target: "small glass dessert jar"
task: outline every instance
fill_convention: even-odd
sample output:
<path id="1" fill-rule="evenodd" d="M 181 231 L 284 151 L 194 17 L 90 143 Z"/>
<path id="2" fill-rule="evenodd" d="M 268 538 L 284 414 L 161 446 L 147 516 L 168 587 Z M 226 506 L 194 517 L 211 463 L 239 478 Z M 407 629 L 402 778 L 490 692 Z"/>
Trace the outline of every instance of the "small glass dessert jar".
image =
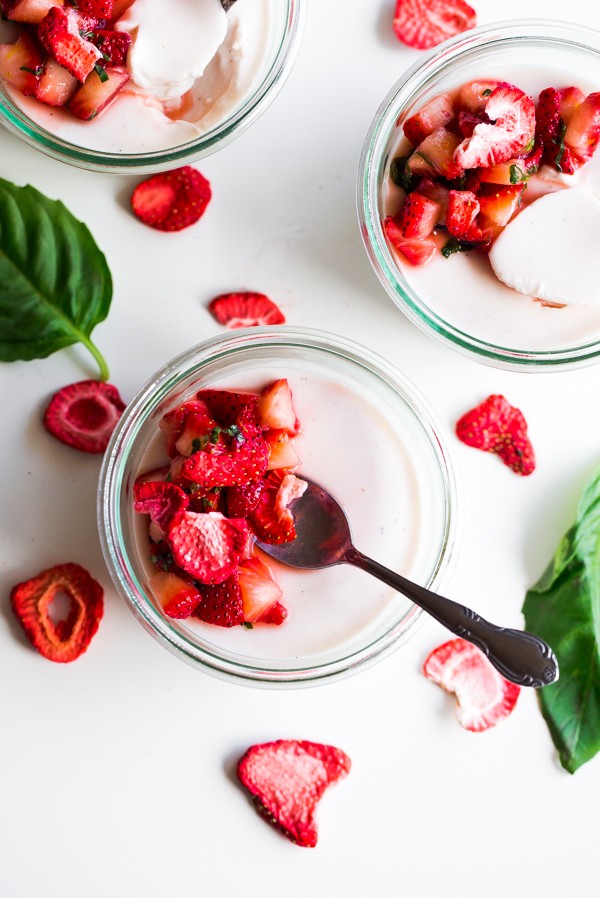
<path id="1" fill-rule="evenodd" d="M 495 276 L 487 258 L 479 252 L 457 253 L 445 259 L 439 251 L 427 265 L 415 266 L 405 261 L 389 244 L 382 225 L 385 216 L 397 212 L 398 192 L 390 178 L 390 164 L 396 156 L 402 155 L 403 123 L 436 94 L 455 91 L 467 81 L 492 79 L 514 84 L 536 99 L 545 87 L 577 86 L 586 94 L 600 90 L 600 31 L 565 23 L 540 20 L 523 20 L 488 25 L 468 31 L 436 48 L 403 74 L 380 106 L 365 140 L 358 173 L 358 212 L 363 241 L 376 274 L 393 301 L 415 325 L 435 339 L 482 363 L 511 370 L 538 370 L 582 366 L 596 361 L 600 356 L 600 305 L 550 307 L 508 287 Z M 574 175 L 565 178 L 600 195 L 600 152 Z M 560 233 L 556 233 L 548 252 L 562 253 Z M 576 262 L 566 255 L 564 265 L 572 265 L 575 277 Z M 579 260 L 583 276 L 590 260 Z"/>
<path id="2" fill-rule="evenodd" d="M 105 560 L 117 590 L 146 630 L 178 657 L 207 672 L 242 684 L 287 687 L 322 683 L 345 676 L 379 660 L 401 645 L 414 628 L 422 612 L 404 597 L 363 572 L 344 564 L 317 571 L 297 571 L 267 559 L 290 616 L 280 625 L 260 624 L 223 628 L 194 619 L 176 620 L 166 617 L 148 582 L 154 572 L 147 517 L 133 511 L 133 487 L 137 477 L 168 462 L 158 423 L 166 412 L 206 387 L 258 391 L 275 379 L 288 378 L 302 430 L 294 440 L 300 459 L 298 477 L 304 472 L 330 490 L 346 509 L 357 549 L 433 590 L 439 586 L 452 558 L 457 522 L 455 481 L 448 452 L 433 414 L 413 386 L 386 361 L 356 343 L 323 332 L 286 326 L 249 329 L 206 341 L 167 363 L 140 391 L 124 412 L 105 455 L 98 491 L 98 524 Z"/>

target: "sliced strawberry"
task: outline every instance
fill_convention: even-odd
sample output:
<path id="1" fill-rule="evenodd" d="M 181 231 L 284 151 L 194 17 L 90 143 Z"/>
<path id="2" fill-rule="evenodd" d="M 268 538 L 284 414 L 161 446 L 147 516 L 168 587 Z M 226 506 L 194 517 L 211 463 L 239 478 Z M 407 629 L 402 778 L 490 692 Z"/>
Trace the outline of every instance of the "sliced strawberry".
<path id="1" fill-rule="evenodd" d="M 586 95 L 577 87 L 571 86 L 566 88 L 562 88 L 558 90 L 560 101 L 560 115 L 565 125 L 568 125 L 576 108 L 584 101 Z"/>
<path id="2" fill-rule="evenodd" d="M 226 501 L 227 513 L 229 517 L 236 517 L 247 518 L 257 505 L 261 495 L 266 486 L 263 479 L 243 485 L 227 487 L 225 491 L 226 495 Z"/>
<path id="3" fill-rule="evenodd" d="M 93 380 L 88 380 L 75 383 L 62 388 L 52 398 L 44 413 L 43 423 L 46 429 L 58 440 L 78 450 L 90 453 L 100 453 L 105 451 L 113 431 L 125 407 L 124 403 L 115 387 L 110 384 Z"/>
<path id="4" fill-rule="evenodd" d="M 415 265 L 422 265 L 427 263 L 432 257 L 436 249 L 436 245 L 433 240 L 427 239 L 421 239 L 405 238 L 400 228 L 393 217 L 389 216 L 384 221 L 383 225 L 387 237 L 394 248 L 403 254 L 406 259 L 411 263 Z"/>
<path id="5" fill-rule="evenodd" d="M 283 378 L 271 383 L 262 390 L 258 398 L 257 413 L 260 426 L 264 429 L 278 429 L 286 431 L 288 435 L 293 436 L 297 434 L 299 429 L 299 422 L 294 407 L 291 389 L 287 379 Z"/>
<path id="6" fill-rule="evenodd" d="M 456 424 L 456 435 L 465 444 L 484 451 L 498 454 L 502 461 L 516 473 L 526 477 L 535 470 L 535 460 L 533 448 L 528 436 L 526 420 L 520 410 L 513 407 L 502 395 L 490 395 L 486 400 L 462 416 Z"/>
<path id="7" fill-rule="evenodd" d="M 264 433 L 264 437 L 268 450 L 268 455 L 267 470 L 296 468 L 299 464 L 300 460 L 293 443 L 293 441 L 284 430 L 271 430 Z"/>
<path id="8" fill-rule="evenodd" d="M 199 437 L 211 432 L 217 423 L 209 413 L 206 404 L 200 401 L 190 400 L 179 405 L 164 414 L 159 423 L 160 428 L 164 436 L 167 453 L 172 458 L 179 454 L 189 455 L 189 452 L 183 452 L 177 448 L 177 442 L 186 434 L 185 443 L 187 444 L 189 437 L 193 443 L 194 437 Z"/>
<path id="9" fill-rule="evenodd" d="M 456 695 L 457 701 L 457 717 L 462 726 L 471 731 L 478 732 L 488 729 L 512 712 L 520 692 L 520 687 L 504 678 L 491 664 L 485 656 L 477 647 L 463 639 L 458 638 L 448 641 L 431 652 L 424 664 L 424 672 L 427 677 L 447 691 Z"/>
<path id="10" fill-rule="evenodd" d="M 127 55 L 131 46 L 132 39 L 130 33 L 123 31 L 117 31 L 106 29 L 95 29 L 90 36 L 90 40 L 96 45 L 101 52 L 105 63 L 111 66 L 124 67 L 127 62 Z"/>
<path id="11" fill-rule="evenodd" d="M 211 584 L 220 583 L 229 578 L 236 568 L 240 559 L 248 552 L 249 533 L 246 521 L 241 519 L 228 519 L 216 512 L 205 514 L 184 511 L 171 522 L 168 532 L 167 538 L 175 563 L 184 571 L 203 583 Z"/>
<path id="12" fill-rule="evenodd" d="M 84 15 L 90 16 L 99 19 L 110 19 L 114 16 L 113 7 L 113 0 L 77 0 L 77 5 L 80 12 Z"/>
<path id="13" fill-rule="evenodd" d="M 190 581 L 185 579 L 174 573 L 163 571 L 159 571 L 150 578 L 150 587 L 153 593 L 158 600 L 165 614 L 172 619 L 185 619 L 191 616 L 195 609 L 203 598 L 196 586 Z"/>
<path id="14" fill-rule="evenodd" d="M 535 106 L 533 100 L 519 88 L 511 85 L 501 85 L 492 92 L 485 106 L 485 113 L 490 122 L 477 125 L 471 137 L 464 140 L 455 151 L 454 160 L 464 169 L 468 169 L 492 166 L 505 161 L 533 147 L 535 131 Z"/>
<path id="15" fill-rule="evenodd" d="M 102 617 L 103 611 L 103 588 L 80 564 L 66 563 L 45 570 L 35 577 L 17 585 L 11 590 L 11 602 L 13 610 L 20 622 L 30 643 L 48 660 L 62 663 L 73 661 L 86 651 Z M 69 610 L 65 619 L 54 620 L 53 603 L 56 597 L 65 595 L 69 601 Z"/>
<path id="16" fill-rule="evenodd" d="M 42 57 L 37 43 L 29 33 L 23 30 L 17 40 L 11 44 L 0 44 L 0 78 L 25 95 L 34 95 L 37 89 L 42 68 Z"/>
<path id="17" fill-rule="evenodd" d="M 476 23 L 476 11 L 463 0 L 397 0 L 393 24 L 396 35 L 404 44 L 420 49 L 426 49 L 436 46 L 450 37 L 474 27 Z"/>
<path id="18" fill-rule="evenodd" d="M 199 451 L 193 453 L 181 466 L 181 475 L 183 479 L 199 485 L 204 490 L 219 486 L 231 486 L 242 485 L 261 478 L 267 469 L 269 458 L 269 451 L 266 441 L 261 437 L 245 440 L 240 444 L 234 444 L 227 447 L 220 444 L 209 444 Z"/>
<path id="19" fill-rule="evenodd" d="M 485 243 L 491 235 L 479 227 L 476 221 L 480 208 L 480 203 L 478 197 L 470 191 L 450 190 L 446 221 L 446 226 L 449 233 L 463 241 L 471 243 Z"/>
<path id="20" fill-rule="evenodd" d="M 259 430 L 258 417 L 258 394 L 250 392 L 244 392 L 228 390 L 205 389 L 197 392 L 197 399 L 205 403 L 210 413 L 221 426 L 226 427 L 237 425 L 244 431 L 249 428 Z"/>
<path id="21" fill-rule="evenodd" d="M 285 317 L 277 305 L 264 294 L 253 292 L 233 292 L 215 297 L 209 304 L 208 309 L 219 323 L 231 329 L 256 326 L 276 325 L 285 323 Z"/>
<path id="22" fill-rule="evenodd" d="M 8 11 L 8 18 L 13 21 L 26 24 L 39 24 L 52 7 L 62 7 L 64 4 L 64 0 L 14 0 Z"/>
<path id="23" fill-rule="evenodd" d="M 442 209 L 439 203 L 417 192 L 413 191 L 407 195 L 396 219 L 405 238 L 426 238 L 431 234 L 441 217 Z"/>
<path id="24" fill-rule="evenodd" d="M 280 479 L 276 476 L 278 472 L 273 472 L 268 475 L 263 482 L 265 487 L 261 493 L 255 507 L 249 515 L 249 522 L 258 539 L 267 544 L 279 544 L 291 541 L 297 537 L 292 513 L 288 507 L 293 501 L 303 495 L 307 486 L 306 482 L 300 479 L 290 472 L 282 472 Z"/>
<path id="25" fill-rule="evenodd" d="M 542 91 L 539 96 L 536 111 L 536 138 L 545 149 L 550 149 L 555 148 L 557 144 L 562 123 L 560 109 L 560 95 L 557 89 L 550 87 Z"/>
<path id="26" fill-rule="evenodd" d="M 73 9 L 66 9 L 56 6 L 52 6 L 38 26 L 38 37 L 42 45 L 50 55 L 80 81 L 84 82 L 96 65 L 102 58 L 101 52 L 89 41 L 83 38 L 80 33 L 80 21 L 77 12 Z"/>
<path id="27" fill-rule="evenodd" d="M 50 56 L 45 59 L 35 93 L 36 100 L 51 106 L 58 107 L 64 106 L 69 100 L 77 88 L 78 80 Z"/>
<path id="28" fill-rule="evenodd" d="M 171 522 L 179 513 L 186 510 L 189 505 L 189 496 L 176 484 L 164 481 L 136 481 L 133 492 L 134 498 L 134 510 L 139 513 L 148 514 L 153 522 L 161 532 L 159 539 L 164 538 Z"/>
<path id="29" fill-rule="evenodd" d="M 480 213 L 483 218 L 482 223 L 483 230 L 490 225 L 506 226 L 517 210 L 521 203 L 525 184 L 518 184 L 509 186 L 499 186 L 490 193 L 479 194 Z"/>
<path id="30" fill-rule="evenodd" d="M 209 585 L 201 585 L 201 601 L 195 608 L 193 616 L 207 623 L 228 628 L 237 625 L 244 624 L 244 615 L 242 603 L 242 597 L 238 581 L 237 570 L 221 584 Z"/>
<path id="31" fill-rule="evenodd" d="M 255 555 L 242 561 L 238 568 L 238 582 L 242 597 L 244 620 L 249 623 L 264 622 L 272 606 L 281 601 L 282 591 L 273 578 L 269 566 Z"/>
<path id="32" fill-rule="evenodd" d="M 565 146 L 575 158 L 576 162 L 581 165 L 590 160 L 595 153 L 600 137 L 600 91 L 588 95 L 574 110 L 564 135 L 564 142 Z"/>
<path id="33" fill-rule="evenodd" d="M 120 92 L 129 79 L 129 74 L 126 69 L 118 67 L 108 67 L 93 71 L 75 93 L 68 104 L 69 111 L 77 118 L 86 121 L 92 120 L 112 104 L 117 98 Z"/>
<path id="34" fill-rule="evenodd" d="M 462 85 L 459 91 L 457 102 L 458 107 L 463 110 L 472 114 L 479 115 L 484 112 L 488 100 L 495 89 L 501 85 L 501 82 L 494 80 L 473 80 Z"/>
<path id="35" fill-rule="evenodd" d="M 317 804 L 328 786 L 347 775 L 351 767 L 351 760 L 342 750 L 332 746 L 297 740 L 280 740 L 250 747 L 238 763 L 237 774 L 244 787 L 248 789 L 260 814 L 293 842 L 304 847 L 313 847 L 317 844 L 318 832 L 314 817 Z"/>
<path id="36" fill-rule="evenodd" d="M 407 167 L 412 174 L 438 174 L 450 180 L 462 174 L 463 168 L 456 160 L 455 155 L 457 149 L 461 143 L 461 138 L 443 128 L 439 128 L 428 136 L 417 147 L 408 160 Z"/>
<path id="37" fill-rule="evenodd" d="M 434 131 L 447 125 L 454 117 L 454 107 L 451 97 L 447 94 L 440 94 L 435 96 L 429 101 L 416 113 L 404 122 L 403 129 L 405 135 L 413 147 L 417 146 L 429 135 Z"/>
<path id="38" fill-rule="evenodd" d="M 164 231 L 179 231 L 195 223 L 202 217 L 211 198 L 211 190 L 209 182 L 192 166 L 184 166 L 171 171 L 158 174 L 138 184 L 131 197 L 131 205 L 136 216 L 144 223 L 154 228 Z"/>

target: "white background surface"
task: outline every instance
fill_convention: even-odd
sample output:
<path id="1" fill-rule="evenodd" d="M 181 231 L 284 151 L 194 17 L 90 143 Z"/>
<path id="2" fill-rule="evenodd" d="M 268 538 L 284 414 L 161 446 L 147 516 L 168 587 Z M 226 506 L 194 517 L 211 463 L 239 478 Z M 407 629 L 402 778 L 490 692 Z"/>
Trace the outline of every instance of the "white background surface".
<path id="1" fill-rule="evenodd" d="M 56 388 L 98 373 L 85 352 L 73 348 L 41 361 L 1 365 L 2 396 L 0 596 L 0 894 L 9 898 L 80 898 L 184 896 L 404 896 L 408 898 L 597 895 L 599 758 L 570 776 L 559 767 L 533 692 L 523 693 L 511 718 L 479 736 L 462 730 L 454 718 L 453 701 L 419 673 L 426 654 L 447 636 L 440 626 L 428 621 L 403 649 L 371 670 L 328 687 L 290 692 L 261 691 L 220 682 L 185 665 L 148 637 L 111 588 L 95 531 L 95 490 L 100 461 L 57 443 L 41 427 L 41 411 Z M 157 233 L 134 220 L 126 204 L 139 178 L 93 175 L 44 158 L 4 131 L 0 131 L 0 176 L 59 197 L 90 227 L 113 271 L 115 290 L 110 316 L 93 334 L 109 362 L 112 380 L 127 401 L 159 365 L 191 344 L 221 331 L 204 308 L 213 295 L 233 288 L 263 290 L 281 305 L 290 324 L 321 327 L 361 341 L 395 362 L 423 391 L 440 417 L 462 485 L 463 528 L 456 568 L 444 591 L 500 623 L 520 626 L 524 591 L 537 579 L 571 521 L 580 491 L 600 461 L 597 406 L 600 366 L 559 374 L 514 374 L 481 366 L 424 336 L 400 314 L 379 285 L 362 248 L 355 213 L 355 176 L 362 141 L 376 108 L 393 82 L 419 55 L 397 43 L 391 28 L 393 2 L 311 2 L 298 62 L 282 92 L 258 123 L 229 147 L 197 165 L 213 184 L 213 200 L 200 224 L 178 234 Z M 233 778 L 235 763 L 248 744 L 292 736 L 339 745 L 353 758 L 352 774 L 325 794 L 318 811 L 320 842 L 315 850 L 299 849 L 257 817 Z M 51 565 L 69 559 L 85 566 L 106 588 L 106 614 L 88 653 L 72 665 L 51 665 L 28 647 L 10 613 L 10 586 Z M 539 463 L 532 478 L 519 479 L 496 459 L 463 446 L 452 435 L 457 416 L 492 392 L 502 392 L 527 415 Z M 480 23 L 527 14 L 599 24 L 595 5 L 583 1 L 531 3 L 476 1 Z"/>

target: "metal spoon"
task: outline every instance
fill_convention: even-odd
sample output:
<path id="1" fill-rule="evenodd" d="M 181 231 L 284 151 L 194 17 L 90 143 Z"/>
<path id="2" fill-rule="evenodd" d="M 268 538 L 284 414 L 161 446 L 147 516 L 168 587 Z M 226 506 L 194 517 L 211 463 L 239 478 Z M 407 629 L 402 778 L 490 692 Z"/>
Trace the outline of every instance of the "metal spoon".
<path id="1" fill-rule="evenodd" d="M 395 573 L 361 553 L 353 546 L 348 522 L 345 512 L 335 499 L 322 487 L 302 475 L 308 486 L 305 493 L 291 504 L 297 535 L 293 541 L 279 545 L 272 545 L 258 542 L 258 546 L 267 554 L 282 563 L 296 568 L 317 569 L 344 563 L 350 564 L 369 573 L 406 596 L 455 634 L 473 643 L 484 652 L 490 661 L 504 677 L 522 686 L 542 687 L 557 680 L 559 675 L 557 660 L 551 648 L 540 638 L 530 632 L 500 627 L 490 623 L 465 606 L 443 597 Z"/>

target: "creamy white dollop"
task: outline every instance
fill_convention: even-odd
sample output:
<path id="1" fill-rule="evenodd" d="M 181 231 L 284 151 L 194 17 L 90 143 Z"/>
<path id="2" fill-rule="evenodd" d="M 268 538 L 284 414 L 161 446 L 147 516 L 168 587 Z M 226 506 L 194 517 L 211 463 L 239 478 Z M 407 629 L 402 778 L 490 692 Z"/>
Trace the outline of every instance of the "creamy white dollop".
<path id="1" fill-rule="evenodd" d="M 553 304 L 576 305 L 600 305 L 600 201 L 595 195 L 578 187 L 573 187 L 542 196 L 527 207 L 505 227 L 492 246 L 489 257 L 493 270 L 499 279 L 519 292 Z"/>
<path id="2" fill-rule="evenodd" d="M 167 3 L 162 0 L 136 0 L 116 24 L 117 29 L 129 32 L 133 39 L 128 58 L 128 65 L 133 83 L 161 101 L 181 97 L 201 76 L 225 40 L 228 25 L 227 16 L 219 0 L 171 0 Z"/>

